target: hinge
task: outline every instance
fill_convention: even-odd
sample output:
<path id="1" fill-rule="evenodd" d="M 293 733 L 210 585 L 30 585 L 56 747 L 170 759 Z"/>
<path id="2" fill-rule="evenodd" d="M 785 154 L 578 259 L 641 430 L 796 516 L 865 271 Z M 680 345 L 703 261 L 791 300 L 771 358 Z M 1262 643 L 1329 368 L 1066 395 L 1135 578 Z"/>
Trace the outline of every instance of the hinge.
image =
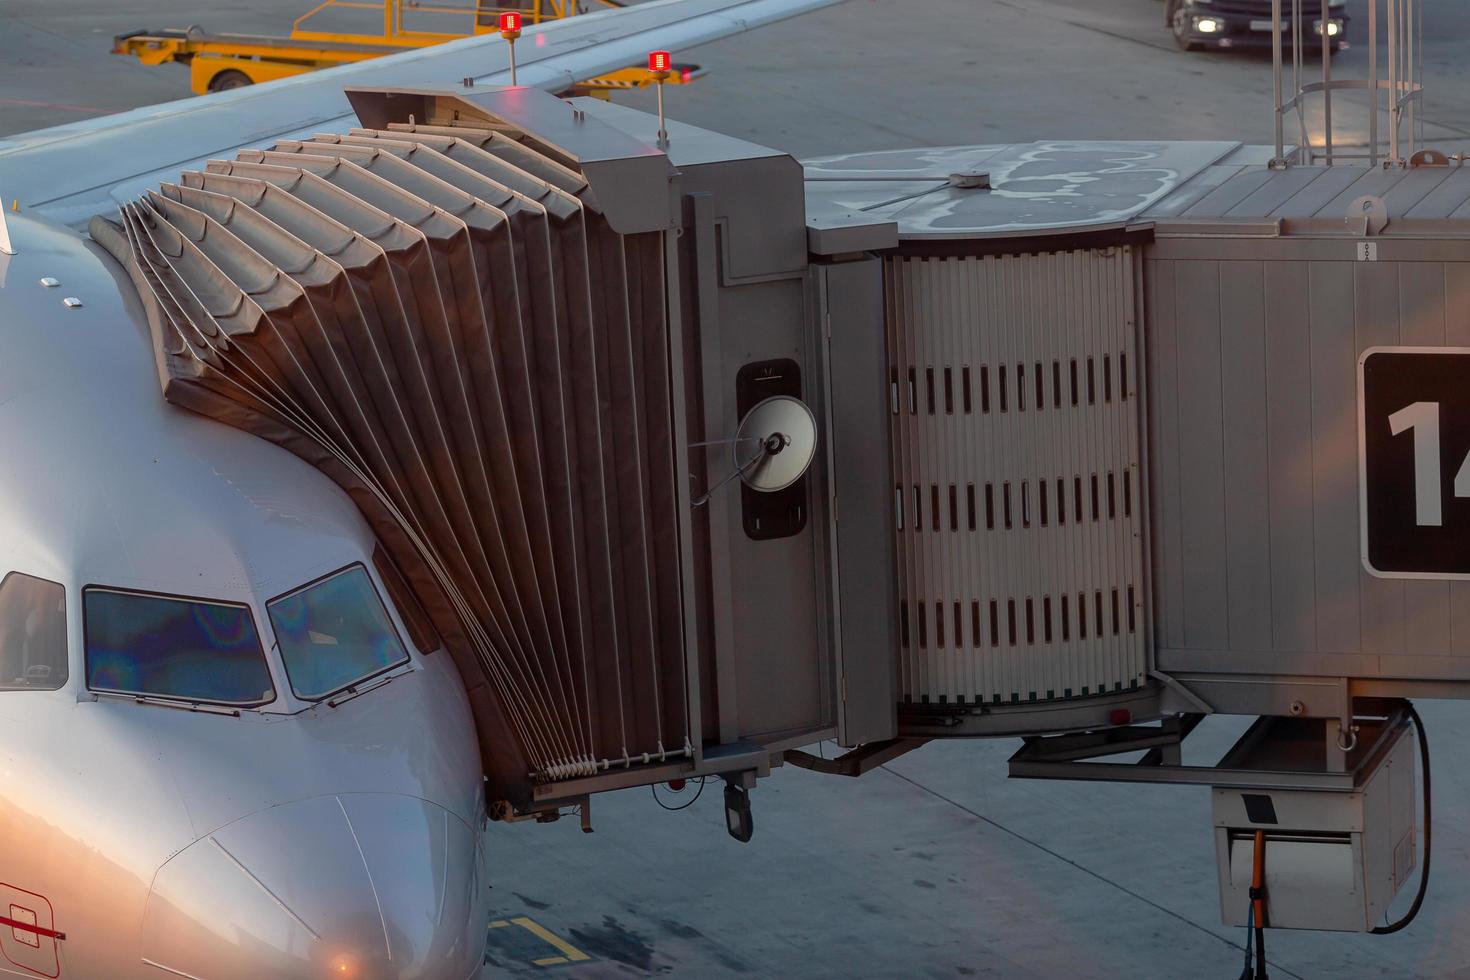
<path id="1" fill-rule="evenodd" d="M 829 340 L 831 336 L 831 320 L 830 313 L 824 313 L 824 329 L 825 335 Z"/>

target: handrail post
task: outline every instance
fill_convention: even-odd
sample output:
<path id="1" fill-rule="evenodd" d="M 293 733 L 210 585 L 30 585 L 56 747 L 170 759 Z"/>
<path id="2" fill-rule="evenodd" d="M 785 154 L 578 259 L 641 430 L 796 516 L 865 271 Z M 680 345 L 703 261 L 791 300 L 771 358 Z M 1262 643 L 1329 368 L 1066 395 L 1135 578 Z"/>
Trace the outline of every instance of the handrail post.
<path id="1" fill-rule="evenodd" d="M 1325 159 L 1328 166 L 1332 166 L 1333 160 L 1332 105 L 1331 72 L 1331 48 L 1329 30 L 1330 26 L 1329 13 L 1329 0 L 1321 0 L 1320 17 L 1320 39 L 1324 109 L 1324 135 Z"/>
<path id="2" fill-rule="evenodd" d="M 1398 102 L 1400 91 L 1398 72 L 1398 0 L 1387 0 L 1388 54 L 1388 76 L 1390 95 L 1388 102 L 1390 136 L 1389 141 L 1389 164 L 1395 165 L 1399 162 L 1398 143 L 1398 127 L 1399 107 Z"/>
<path id="3" fill-rule="evenodd" d="M 1282 86 L 1282 53 L 1281 34 L 1283 26 L 1281 0 L 1272 0 L 1273 58 L 1273 85 L 1275 104 L 1275 118 L 1274 122 L 1275 150 L 1273 165 L 1284 165 L 1284 144 Z"/>
<path id="4" fill-rule="evenodd" d="M 1381 94 L 1379 89 L 1377 29 L 1378 23 L 1378 0 L 1368 0 L 1369 12 L 1369 90 L 1370 94 L 1369 139 L 1370 167 L 1378 167 L 1378 114 Z"/>
<path id="5" fill-rule="evenodd" d="M 1293 34 L 1292 49 L 1293 59 L 1292 86 L 1295 93 L 1294 102 L 1298 124 L 1297 144 L 1299 163 L 1305 157 L 1306 162 L 1311 163 L 1310 140 L 1307 131 L 1301 77 L 1303 66 L 1302 62 L 1301 11 L 1302 0 L 1292 0 L 1292 30 Z"/>
<path id="6" fill-rule="evenodd" d="M 1406 94 L 1408 99 L 1409 153 L 1410 158 L 1419 149 L 1416 125 L 1419 115 L 1417 105 L 1418 101 L 1415 85 L 1417 74 L 1415 70 L 1416 36 L 1415 28 L 1417 4 L 1412 0 L 1405 0 L 1405 43 L 1406 49 L 1405 66 L 1407 79 Z"/>

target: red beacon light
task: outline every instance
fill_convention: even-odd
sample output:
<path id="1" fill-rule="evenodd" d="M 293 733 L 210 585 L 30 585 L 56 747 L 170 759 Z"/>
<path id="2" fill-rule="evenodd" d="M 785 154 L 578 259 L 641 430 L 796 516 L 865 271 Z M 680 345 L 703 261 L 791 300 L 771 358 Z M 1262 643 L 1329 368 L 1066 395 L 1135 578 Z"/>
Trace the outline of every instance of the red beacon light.
<path id="1" fill-rule="evenodd" d="M 666 50 L 649 51 L 648 60 L 648 70 L 653 78 L 657 82 L 659 127 L 657 139 L 659 148 L 666 148 L 668 144 L 664 107 L 664 84 L 672 72 L 672 61 L 670 52 Z"/>
<path id="2" fill-rule="evenodd" d="M 511 86 L 517 85 L 514 43 L 521 36 L 522 22 L 522 16 L 519 12 L 507 11 L 500 14 L 498 20 L 499 34 L 506 40 Z"/>

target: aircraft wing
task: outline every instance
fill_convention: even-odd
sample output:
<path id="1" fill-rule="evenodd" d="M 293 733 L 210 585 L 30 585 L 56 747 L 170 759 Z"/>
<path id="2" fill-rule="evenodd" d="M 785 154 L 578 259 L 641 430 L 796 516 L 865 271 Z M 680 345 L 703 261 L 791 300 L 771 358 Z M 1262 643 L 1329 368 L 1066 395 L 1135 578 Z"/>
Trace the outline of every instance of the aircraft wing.
<path id="1" fill-rule="evenodd" d="M 345 86 L 449 86 L 472 76 L 477 84 L 502 85 L 510 82 L 504 40 L 494 33 L 202 97 L 194 97 L 0 139 L 0 195 L 57 222 L 76 225 L 128 198 L 216 157 L 233 156 L 234 150 L 350 125 L 351 110 L 343 91 Z M 558 91 L 582 79 L 644 60 L 649 49 L 686 49 L 836 3 L 841 0 L 657 0 L 635 7 L 591 13 L 527 28 L 517 45 L 518 83 Z"/>

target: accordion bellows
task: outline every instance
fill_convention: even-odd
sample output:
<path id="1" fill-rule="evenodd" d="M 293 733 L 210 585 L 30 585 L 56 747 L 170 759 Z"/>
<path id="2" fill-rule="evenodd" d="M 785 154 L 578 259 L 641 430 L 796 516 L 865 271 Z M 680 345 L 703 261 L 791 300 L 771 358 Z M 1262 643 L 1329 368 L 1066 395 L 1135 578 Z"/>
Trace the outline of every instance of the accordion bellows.
<path id="1" fill-rule="evenodd" d="M 275 442 L 319 468 L 351 495 L 457 664 L 474 706 L 492 794 L 524 802 L 534 785 L 689 753 L 678 555 L 674 534 L 675 485 L 662 233 L 618 234 L 590 202 L 575 161 L 493 130 L 412 125 L 279 143 L 269 151 L 246 150 L 121 207 L 117 222 L 94 218 L 91 234 L 128 268 L 148 315 L 166 400 Z"/>

